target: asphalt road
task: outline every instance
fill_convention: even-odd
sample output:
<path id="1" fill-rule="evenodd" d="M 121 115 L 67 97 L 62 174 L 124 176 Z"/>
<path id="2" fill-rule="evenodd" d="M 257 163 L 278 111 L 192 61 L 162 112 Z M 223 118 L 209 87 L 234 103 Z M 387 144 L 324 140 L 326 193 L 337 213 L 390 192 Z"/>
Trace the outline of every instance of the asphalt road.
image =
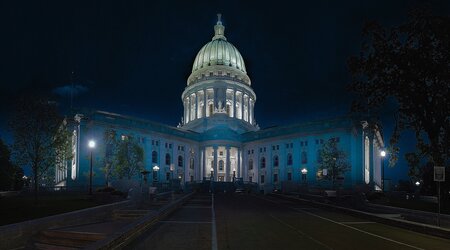
<path id="1" fill-rule="evenodd" d="M 336 212 L 329 211 L 271 197 L 242 194 L 217 194 L 213 197 L 209 194 L 198 194 L 180 209 L 140 237 L 131 245 L 129 249 L 232 249 L 333 249 L 375 249 L 379 250 L 396 249 L 450 249 L 450 240 L 439 238 L 365 220 Z"/>

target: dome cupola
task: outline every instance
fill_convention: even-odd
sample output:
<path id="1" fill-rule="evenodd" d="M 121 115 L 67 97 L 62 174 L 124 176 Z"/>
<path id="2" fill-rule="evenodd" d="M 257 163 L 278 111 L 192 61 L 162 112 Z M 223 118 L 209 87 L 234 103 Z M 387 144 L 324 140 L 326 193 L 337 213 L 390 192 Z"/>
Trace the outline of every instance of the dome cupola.
<path id="1" fill-rule="evenodd" d="M 215 33 L 211 41 L 204 45 L 197 54 L 192 68 L 192 72 L 188 79 L 188 86 L 203 78 L 214 75 L 220 75 L 221 72 L 223 75 L 233 77 L 249 85 L 250 85 L 250 80 L 247 74 L 245 64 L 241 54 L 234 45 L 227 41 L 224 33 L 225 31 L 225 26 L 223 26 L 221 19 L 221 14 L 218 14 L 218 20 L 214 28 Z"/>
<path id="2" fill-rule="evenodd" d="M 222 23 L 221 16 L 222 15 L 218 14 L 218 19 L 214 29 L 214 35 L 211 41 L 204 45 L 197 54 L 193 64 L 192 71 L 187 81 L 187 85 L 181 96 L 184 108 L 184 114 L 180 125 L 183 129 L 199 132 L 203 132 L 219 128 L 226 128 L 237 133 L 243 133 L 249 131 L 257 130 L 258 128 L 254 118 L 254 107 L 256 100 L 256 96 L 251 86 L 251 81 L 247 74 L 243 58 L 237 49 L 229 42 L 225 36 L 225 27 Z"/>

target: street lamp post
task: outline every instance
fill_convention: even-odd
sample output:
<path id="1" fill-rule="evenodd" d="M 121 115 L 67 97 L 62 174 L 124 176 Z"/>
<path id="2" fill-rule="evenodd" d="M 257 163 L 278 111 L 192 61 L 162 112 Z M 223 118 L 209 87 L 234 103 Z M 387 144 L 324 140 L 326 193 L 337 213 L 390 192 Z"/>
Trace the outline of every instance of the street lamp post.
<path id="1" fill-rule="evenodd" d="M 159 170 L 159 168 L 156 164 L 153 168 L 153 185 L 155 188 L 158 177 L 158 173 L 157 173 Z"/>
<path id="2" fill-rule="evenodd" d="M 90 166 L 89 183 L 89 195 L 92 195 L 92 184 L 93 166 L 93 151 L 96 145 L 95 141 L 94 140 L 90 140 L 88 144 L 88 146 L 90 149 Z"/>
<path id="3" fill-rule="evenodd" d="M 386 156 L 386 152 L 387 151 L 383 150 L 380 152 L 381 160 L 382 165 L 381 172 L 381 180 L 382 192 L 386 191 L 385 190 L 384 185 L 385 187 L 384 182 L 384 159 Z"/>
<path id="4" fill-rule="evenodd" d="M 306 177 L 308 170 L 305 168 L 304 167 L 301 171 L 302 175 L 302 182 L 306 183 Z"/>

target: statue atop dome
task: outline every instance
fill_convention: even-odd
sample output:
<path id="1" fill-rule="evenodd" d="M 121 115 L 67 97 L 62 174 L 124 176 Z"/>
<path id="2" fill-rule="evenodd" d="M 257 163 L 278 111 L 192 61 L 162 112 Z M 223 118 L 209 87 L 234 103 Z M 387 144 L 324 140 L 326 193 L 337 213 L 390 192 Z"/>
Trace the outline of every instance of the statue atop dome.
<path id="1" fill-rule="evenodd" d="M 226 37 L 224 35 L 225 26 L 222 25 L 221 18 L 221 14 L 219 13 L 217 14 L 218 20 L 215 26 L 214 27 L 215 34 L 212 40 L 221 39 L 226 40 Z"/>

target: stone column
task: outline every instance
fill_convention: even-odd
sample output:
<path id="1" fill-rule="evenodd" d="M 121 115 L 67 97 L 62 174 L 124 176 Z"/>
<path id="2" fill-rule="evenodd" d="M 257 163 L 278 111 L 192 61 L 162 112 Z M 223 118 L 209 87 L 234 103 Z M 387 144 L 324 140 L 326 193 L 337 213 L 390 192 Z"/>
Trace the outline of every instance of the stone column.
<path id="1" fill-rule="evenodd" d="M 244 120 L 245 120 L 244 117 L 245 113 L 244 115 L 244 92 L 242 92 L 240 103 L 241 107 L 241 119 Z"/>
<path id="2" fill-rule="evenodd" d="M 241 170 L 241 149 L 238 148 L 237 151 L 237 166 L 236 177 L 242 177 Z"/>
<path id="3" fill-rule="evenodd" d="M 186 122 L 189 122 L 191 119 L 190 120 L 191 116 L 191 97 L 192 96 L 188 95 L 188 100 L 187 105 L 188 103 L 187 113 L 187 117 Z"/>
<path id="4" fill-rule="evenodd" d="M 236 112 L 236 89 L 233 89 L 233 118 L 237 117 Z"/>
<path id="5" fill-rule="evenodd" d="M 208 176 L 205 174 L 207 173 L 206 170 L 206 148 L 207 147 L 203 148 L 202 153 L 202 164 L 201 177 L 202 182 L 204 178 L 204 177 Z"/>
<path id="6" fill-rule="evenodd" d="M 231 181 L 231 176 L 232 172 L 230 170 L 230 164 L 231 166 L 230 157 L 230 146 L 227 146 L 226 149 L 226 167 L 225 171 L 226 181 Z"/>
<path id="7" fill-rule="evenodd" d="M 195 118 L 193 119 L 197 119 L 199 118 L 198 115 L 198 100 L 197 91 L 195 94 Z"/>
<path id="8" fill-rule="evenodd" d="M 247 120 L 250 124 L 250 96 L 248 96 L 247 101 Z"/>
<path id="9" fill-rule="evenodd" d="M 203 117 L 206 117 L 207 99 L 207 94 L 206 89 L 203 89 L 204 98 L 203 105 Z"/>
<path id="10" fill-rule="evenodd" d="M 219 147 L 215 146 L 213 147 L 214 153 L 213 152 L 214 158 L 214 164 L 213 168 L 214 172 L 214 181 L 217 181 L 218 180 L 218 176 L 217 161 L 218 156 L 217 153 L 217 148 Z"/>

